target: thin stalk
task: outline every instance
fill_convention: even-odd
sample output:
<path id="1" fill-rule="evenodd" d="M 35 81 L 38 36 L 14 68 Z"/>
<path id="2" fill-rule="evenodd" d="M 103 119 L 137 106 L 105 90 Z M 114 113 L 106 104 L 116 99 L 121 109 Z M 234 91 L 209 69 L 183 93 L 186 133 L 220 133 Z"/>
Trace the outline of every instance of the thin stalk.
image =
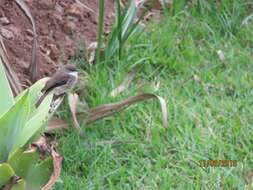
<path id="1" fill-rule="evenodd" d="M 118 36 L 119 48 L 118 52 L 119 60 L 121 60 L 122 54 L 122 18 L 121 11 L 120 0 L 116 0 L 117 10 L 117 20 Z"/>
<path id="2" fill-rule="evenodd" d="M 104 22 L 104 0 L 99 0 L 99 19 L 98 34 L 98 44 L 96 52 L 96 63 L 99 63 L 100 61 L 100 55 L 103 42 L 103 38 Z"/>

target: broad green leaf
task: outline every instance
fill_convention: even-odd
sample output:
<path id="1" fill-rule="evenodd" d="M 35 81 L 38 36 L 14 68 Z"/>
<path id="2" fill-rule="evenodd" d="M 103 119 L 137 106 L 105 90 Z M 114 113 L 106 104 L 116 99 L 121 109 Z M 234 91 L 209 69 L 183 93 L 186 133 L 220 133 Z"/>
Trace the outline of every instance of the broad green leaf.
<path id="1" fill-rule="evenodd" d="M 26 184 L 26 190 L 35 190 L 40 189 L 47 183 L 50 178 L 53 171 L 53 162 L 51 157 L 49 157 L 44 160 L 40 160 L 39 154 L 38 151 L 34 150 L 27 151 L 22 153 L 22 149 L 20 149 L 14 153 L 11 157 L 8 162 L 13 168 L 16 174 L 25 180 Z"/>
<path id="2" fill-rule="evenodd" d="M 18 180 L 16 184 L 13 186 L 11 190 L 25 190 L 26 188 L 26 184 L 25 180 L 21 179 L 19 180 Z"/>
<path id="3" fill-rule="evenodd" d="M 4 164 L 0 164 L 0 188 L 7 183 L 14 174 L 15 174 L 14 171 L 9 164 L 5 163 Z"/>
<path id="4" fill-rule="evenodd" d="M 19 98 L 23 96 L 23 94 L 27 92 L 29 89 L 29 93 L 30 109 L 30 114 L 29 118 L 31 118 L 31 117 L 39 112 L 39 109 L 37 109 L 36 110 L 35 105 L 37 101 L 41 91 L 45 84 L 45 82 L 50 78 L 44 78 L 37 81 L 37 82 L 27 89 L 23 91 L 20 95 L 15 98 L 15 101 L 18 101 Z M 39 108 L 41 107 L 45 107 L 43 106 L 39 106 Z M 50 100 L 47 100 L 51 102 L 51 98 Z M 44 102 L 43 100 L 42 105 Z M 45 102 L 47 102 L 46 100 Z"/>
<path id="5" fill-rule="evenodd" d="M 34 140 L 34 137 L 41 132 L 44 128 L 48 120 L 48 118 L 52 115 L 49 115 L 49 110 L 53 95 L 49 94 L 44 100 L 38 108 L 35 108 L 35 105 L 41 90 L 44 86 L 46 81 L 49 79 L 47 78 L 43 78 L 37 82 L 29 88 L 29 97 L 31 113 L 29 116 L 29 119 L 25 125 L 25 126 L 18 136 L 16 137 L 17 139 L 13 149 L 20 148 L 24 146 L 26 144 Z M 19 96 L 16 98 L 16 102 L 20 98 Z M 21 93 L 24 95 L 25 91 Z"/>
<path id="6" fill-rule="evenodd" d="M 31 190 L 40 189 L 44 186 L 46 185 L 50 178 L 53 172 L 53 161 L 51 157 L 48 157 L 48 158 L 44 160 L 40 163 L 36 165 L 34 169 L 30 172 L 27 178 L 26 177 L 27 186 L 26 190 Z"/>
<path id="7" fill-rule="evenodd" d="M 45 99 L 39 107 L 36 113 L 26 124 L 23 128 L 21 132 L 17 135 L 16 139 L 17 139 L 15 144 L 14 147 L 13 145 L 14 149 L 23 147 L 24 145 L 28 143 L 31 138 L 35 136 L 38 132 L 42 132 L 40 131 L 45 129 L 44 128 L 48 120 L 49 116 L 50 102 L 51 104 L 52 94 L 45 98 Z"/>
<path id="8" fill-rule="evenodd" d="M 16 143 L 17 137 L 23 129 L 25 125 L 28 118 L 29 112 L 29 111 L 28 90 L 16 103 L 16 104 L 11 107 L 8 112 L 5 113 L 0 119 L 0 163 L 7 160 L 9 153 L 11 152 L 14 145 Z"/>
<path id="9" fill-rule="evenodd" d="M 13 104 L 14 104 L 14 100 L 12 92 L 10 87 L 6 76 L 4 67 L 3 66 L 1 58 L 0 59 L 0 84 L 1 88 L 0 99 L 0 118 L 1 116 L 1 115 L 8 111 Z"/>
<path id="10" fill-rule="evenodd" d="M 14 154 L 12 154 L 8 161 L 8 162 L 12 167 L 17 175 L 22 178 L 25 179 L 26 179 L 29 174 L 34 168 L 36 164 L 39 159 L 39 155 L 37 151 L 35 150 L 27 152 L 23 152 L 23 150 L 22 149 L 18 149 Z"/>

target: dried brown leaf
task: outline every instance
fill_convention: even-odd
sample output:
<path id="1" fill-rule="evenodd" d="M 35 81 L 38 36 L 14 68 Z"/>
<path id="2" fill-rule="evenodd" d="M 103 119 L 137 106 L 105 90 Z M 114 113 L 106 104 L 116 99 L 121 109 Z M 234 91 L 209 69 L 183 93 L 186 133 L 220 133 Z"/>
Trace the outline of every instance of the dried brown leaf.
<path id="1" fill-rule="evenodd" d="M 131 105 L 141 101 L 145 101 L 146 100 L 155 98 L 159 100 L 162 112 L 163 122 L 164 127 L 167 128 L 168 124 L 168 113 L 166 104 L 165 100 L 161 97 L 154 94 L 149 93 L 146 93 L 135 96 L 129 97 L 126 99 L 115 103 L 107 104 L 93 108 L 90 110 L 88 116 L 86 120 L 88 124 L 89 123 L 90 123 L 109 116 L 113 115 L 119 111 Z"/>
<path id="2" fill-rule="evenodd" d="M 72 117 L 74 124 L 75 129 L 80 133 L 81 131 L 81 129 L 76 116 L 77 105 L 79 98 L 77 94 L 69 94 L 68 97 L 68 102 L 72 116 Z"/>
<path id="3" fill-rule="evenodd" d="M 50 119 L 46 129 L 45 132 L 48 133 L 54 133 L 56 131 L 63 130 L 68 128 L 68 123 L 61 119 L 56 117 L 54 117 Z"/>
<path id="4" fill-rule="evenodd" d="M 94 14 L 97 15 L 97 13 L 92 9 L 80 1 L 79 0 L 75 0 L 77 4 L 81 6 Z"/>
<path id="5" fill-rule="evenodd" d="M 14 95 L 15 96 L 19 94 L 22 90 L 21 84 L 16 74 L 12 69 L 9 63 L 8 58 L 7 50 L 6 49 L 2 38 L 0 34 L 0 56 L 4 65 L 6 72 L 7 78 L 9 82 Z"/>
<path id="6" fill-rule="evenodd" d="M 55 147 L 55 142 L 50 139 L 45 137 L 46 136 L 41 136 L 37 141 L 33 143 L 30 149 L 25 152 L 33 152 L 39 150 L 41 158 L 49 153 L 51 154 L 53 161 L 53 166 L 54 170 L 48 182 L 42 189 L 43 190 L 50 190 L 53 185 L 56 181 L 60 175 L 62 163 L 63 158 L 60 154 L 56 152 Z"/>
<path id="7" fill-rule="evenodd" d="M 39 150 L 40 154 L 43 156 L 50 152 L 50 139 L 46 138 L 48 137 L 42 136 L 37 140 L 37 141 L 31 144 L 31 148 L 26 151 L 31 152 L 38 150 Z"/>
<path id="8" fill-rule="evenodd" d="M 225 56 L 223 51 L 221 50 L 217 50 L 216 52 L 220 60 L 223 61 L 225 60 Z"/>
<path id="9" fill-rule="evenodd" d="M 43 190 L 50 190 L 60 175 L 61 171 L 63 157 L 58 153 L 55 150 L 53 146 L 51 146 L 51 155 L 53 159 L 53 165 L 54 169 L 53 173 L 50 178 L 50 179 L 46 185 L 41 189 Z"/>
<path id="10" fill-rule="evenodd" d="M 25 14 L 28 18 L 32 25 L 33 31 L 33 37 L 32 52 L 31 63 L 29 68 L 30 72 L 31 81 L 34 82 L 37 80 L 38 76 L 39 72 L 38 74 L 37 57 L 37 35 L 35 23 L 34 19 L 31 13 L 29 8 L 23 0 L 15 0 L 15 1 L 17 4 Z"/>

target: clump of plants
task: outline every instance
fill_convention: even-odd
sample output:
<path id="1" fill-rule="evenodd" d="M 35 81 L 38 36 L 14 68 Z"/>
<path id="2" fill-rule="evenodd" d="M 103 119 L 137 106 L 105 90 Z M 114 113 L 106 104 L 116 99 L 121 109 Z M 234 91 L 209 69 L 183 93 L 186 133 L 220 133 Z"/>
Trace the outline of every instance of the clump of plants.
<path id="1" fill-rule="evenodd" d="M 0 83 L 1 87 L 0 102 L 0 180 L 0 189 L 22 190 L 49 189 L 53 183 L 54 179 L 51 177 L 54 172 L 55 158 L 61 162 L 60 156 L 55 151 L 53 146 L 48 146 L 40 141 L 31 145 L 31 143 L 38 139 L 47 125 L 48 119 L 51 117 L 53 113 L 49 113 L 50 105 L 52 99 L 52 95 L 47 96 L 45 100 L 37 109 L 34 105 L 37 100 L 37 95 L 43 87 L 46 79 L 41 79 L 29 88 L 20 93 L 15 99 L 13 95 L 5 74 L 1 59 L 0 60 Z"/>

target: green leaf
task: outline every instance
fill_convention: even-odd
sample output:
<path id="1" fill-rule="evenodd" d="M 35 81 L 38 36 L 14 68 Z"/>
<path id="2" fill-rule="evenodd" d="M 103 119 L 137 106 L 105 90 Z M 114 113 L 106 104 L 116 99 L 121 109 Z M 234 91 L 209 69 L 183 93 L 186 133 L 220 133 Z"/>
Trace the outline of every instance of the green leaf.
<path id="1" fill-rule="evenodd" d="M 49 114 L 50 105 L 52 100 L 53 95 L 49 94 L 44 100 L 38 108 L 34 108 L 39 95 L 39 93 L 44 86 L 47 79 L 48 78 L 45 78 L 38 81 L 33 85 L 29 88 L 29 98 L 31 114 L 29 115 L 29 119 L 25 125 L 25 126 L 21 132 L 20 132 L 16 138 L 17 139 L 13 149 L 21 148 L 22 147 L 26 144 L 34 140 L 34 137 L 43 130 L 47 122 L 49 117 L 52 117 Z M 21 97 L 17 97 L 16 100 L 17 100 Z M 22 94 L 24 93 L 26 92 L 22 92 Z"/>
<path id="2" fill-rule="evenodd" d="M 14 174 L 15 174 L 14 171 L 9 164 L 5 163 L 4 164 L 0 164 L 0 188 L 7 183 Z"/>
<path id="3" fill-rule="evenodd" d="M 11 156 L 8 162 L 13 168 L 16 174 L 22 178 L 26 181 L 26 190 L 31 190 L 40 189 L 47 183 L 50 178 L 53 171 L 53 162 L 51 157 L 49 157 L 44 160 L 40 160 L 38 151 L 34 150 L 23 152 L 22 149 L 19 149 Z"/>
<path id="4" fill-rule="evenodd" d="M 15 99 L 15 101 L 17 101 L 29 90 L 30 111 L 31 109 L 29 117 L 30 118 L 37 114 L 40 110 L 36 108 L 35 109 L 35 105 L 37 101 L 41 91 L 45 84 L 48 79 L 49 78 L 44 78 L 37 81 L 37 82 L 27 89 L 25 90 L 21 93 Z M 52 98 L 49 98 L 48 100 L 44 100 L 41 105 L 44 104 L 45 101 L 47 105 L 49 100 L 51 102 Z M 52 96 L 53 95 L 49 95 L 47 98 Z M 39 106 L 39 108 L 43 107 L 45 106 Z"/>
<path id="5" fill-rule="evenodd" d="M 3 66 L 1 58 L 0 59 L 0 84 L 1 88 L 0 99 L 0 118 L 1 116 L 1 115 L 8 111 L 13 104 L 14 104 L 14 100 L 12 92 L 10 87 L 6 76 L 4 67 Z"/>
<path id="6" fill-rule="evenodd" d="M 47 122 L 49 117 L 49 113 L 50 105 L 52 97 L 49 94 L 49 96 L 45 98 L 45 99 L 41 105 L 38 109 L 39 109 L 33 117 L 27 122 L 25 126 L 22 130 L 17 136 L 16 138 L 16 142 L 13 147 L 13 149 L 20 148 L 22 147 L 30 141 L 32 137 L 33 137 L 39 132 L 43 130 Z"/>
<path id="7" fill-rule="evenodd" d="M 132 29 L 137 27 L 135 20 L 137 13 L 138 7 L 136 6 L 136 2 L 133 0 L 131 0 L 126 8 L 122 11 L 119 5 L 119 2 L 116 1 L 117 9 L 117 24 L 115 24 L 112 28 L 111 34 L 107 40 L 106 48 L 107 52 L 106 51 L 106 56 L 107 62 L 109 58 L 111 58 L 118 50 L 119 52 L 119 57 L 120 59 L 121 52 L 125 42 L 134 31 L 135 30 Z"/>
<path id="8" fill-rule="evenodd" d="M 28 118 L 29 112 L 29 108 L 28 93 L 27 91 L 16 103 L 16 104 L 11 107 L 8 112 L 3 115 L 0 119 L 0 163 L 7 160 L 9 153 L 11 152 L 14 145 L 16 143 L 17 137 L 23 129 Z"/>
<path id="9" fill-rule="evenodd" d="M 26 188 L 26 184 L 25 180 L 21 179 L 19 180 L 18 180 L 16 184 L 13 186 L 11 190 L 25 190 Z"/>
<path id="10" fill-rule="evenodd" d="M 132 25 L 133 25 L 134 21 L 135 17 L 136 19 L 137 9 L 136 2 L 133 0 L 132 0 L 130 4 L 128 9 L 127 10 L 125 17 L 124 15 L 123 26 L 122 37 L 124 38 Z"/>
<path id="11" fill-rule="evenodd" d="M 39 164 L 36 165 L 36 166 L 33 171 L 29 173 L 29 175 L 26 180 L 27 182 L 27 190 L 31 190 L 40 189 L 44 186 L 46 185 L 50 178 L 53 172 L 53 162 L 52 157 L 48 157 L 48 158 L 44 160 Z"/>
<path id="12" fill-rule="evenodd" d="M 22 149 L 18 149 L 15 153 L 11 155 L 10 159 L 8 161 L 9 164 L 11 165 L 15 172 L 18 176 L 23 178 L 26 179 L 29 174 L 34 168 L 36 164 L 39 159 L 39 155 L 37 151 L 24 152 Z"/>

